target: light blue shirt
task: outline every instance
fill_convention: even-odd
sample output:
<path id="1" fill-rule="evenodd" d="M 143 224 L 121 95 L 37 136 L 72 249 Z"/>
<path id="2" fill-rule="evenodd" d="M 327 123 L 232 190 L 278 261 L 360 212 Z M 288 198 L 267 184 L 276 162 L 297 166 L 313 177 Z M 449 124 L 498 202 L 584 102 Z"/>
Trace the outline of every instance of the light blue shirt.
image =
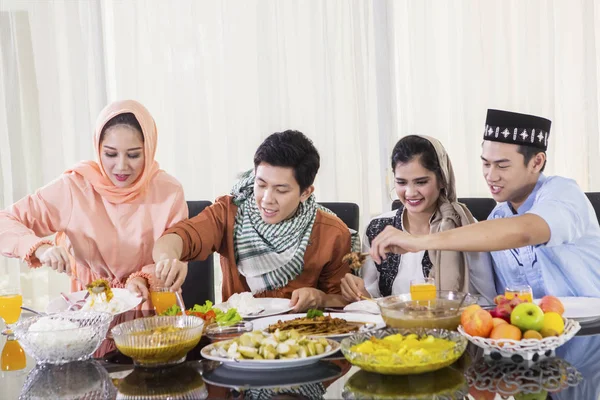
<path id="1" fill-rule="evenodd" d="M 547 177 L 542 174 L 532 192 L 515 214 L 507 202 L 498 204 L 487 219 L 516 217 L 528 213 L 537 215 L 544 219 L 550 227 L 551 236 L 548 243 L 508 250 L 492 252 L 495 273 L 497 278 L 496 286 L 499 293 L 503 293 L 506 287 L 527 284 L 532 287 L 534 297 L 539 298 L 547 294 L 558 296 L 579 296 L 600 297 L 600 227 L 594 209 L 586 196 L 574 180 L 556 176 Z"/>

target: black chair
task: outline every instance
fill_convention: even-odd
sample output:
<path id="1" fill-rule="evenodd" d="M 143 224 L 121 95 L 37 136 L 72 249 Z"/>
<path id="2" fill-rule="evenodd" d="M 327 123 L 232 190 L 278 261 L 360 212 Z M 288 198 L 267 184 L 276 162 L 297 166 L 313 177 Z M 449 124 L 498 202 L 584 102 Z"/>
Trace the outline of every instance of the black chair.
<path id="1" fill-rule="evenodd" d="M 595 211 L 597 219 L 599 219 L 598 220 L 600 224 L 600 192 L 587 192 L 585 193 L 592 205 Z"/>
<path id="2" fill-rule="evenodd" d="M 205 261 L 191 261 L 188 265 L 188 274 L 182 288 L 182 296 L 186 307 L 191 307 L 195 304 L 204 304 L 207 299 L 214 303 L 215 302 L 214 281 L 214 270 L 213 255 L 210 255 Z M 196 216 L 206 208 L 212 204 L 210 201 L 187 201 L 189 212 L 189 218 Z"/>
<path id="3" fill-rule="evenodd" d="M 359 207 L 356 203 L 340 202 L 321 202 L 320 205 L 327 208 L 333 212 L 351 229 L 358 231 L 359 227 Z"/>
<path id="4" fill-rule="evenodd" d="M 464 203 L 478 221 L 482 221 L 486 220 L 493 209 L 497 205 L 496 201 L 490 198 L 459 198 L 458 201 Z M 403 204 L 398 200 L 394 200 L 392 204 L 392 211 L 397 209 Z"/>

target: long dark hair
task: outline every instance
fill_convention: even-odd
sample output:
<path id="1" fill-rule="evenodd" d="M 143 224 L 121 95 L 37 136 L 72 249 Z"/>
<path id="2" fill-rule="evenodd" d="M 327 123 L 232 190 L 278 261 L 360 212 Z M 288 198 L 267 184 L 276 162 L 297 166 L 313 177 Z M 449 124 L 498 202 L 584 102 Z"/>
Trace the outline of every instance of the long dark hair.
<path id="1" fill-rule="evenodd" d="M 443 181 L 442 173 L 437 154 L 433 144 L 428 140 L 416 135 L 410 135 L 404 137 L 397 142 L 392 152 L 391 161 L 392 170 L 394 171 L 398 163 L 407 163 L 418 157 L 421 164 L 424 168 L 435 173 L 440 185 Z"/>

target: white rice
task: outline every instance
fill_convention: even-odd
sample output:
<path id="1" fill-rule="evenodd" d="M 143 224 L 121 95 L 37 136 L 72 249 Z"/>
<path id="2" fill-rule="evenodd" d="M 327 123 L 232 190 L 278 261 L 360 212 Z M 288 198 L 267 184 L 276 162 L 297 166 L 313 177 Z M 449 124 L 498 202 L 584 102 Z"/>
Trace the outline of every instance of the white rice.
<path id="1" fill-rule="evenodd" d="M 256 314 L 264 310 L 264 307 L 260 305 L 250 292 L 244 292 L 242 293 L 235 293 L 228 299 L 226 303 L 227 309 L 232 308 L 236 308 L 237 312 L 242 315 L 249 315 Z"/>
<path id="2" fill-rule="evenodd" d="M 70 358 L 74 355 L 83 355 L 91 353 L 97 344 L 97 340 L 93 340 L 96 332 L 92 326 L 86 326 L 80 327 L 80 325 L 70 320 L 64 318 L 49 316 L 45 316 L 40 318 L 35 322 L 29 326 L 27 340 L 39 350 L 35 353 L 43 354 L 43 358 L 49 360 L 56 360 L 66 358 Z"/>
<path id="3" fill-rule="evenodd" d="M 86 300 L 86 302 L 81 310 L 84 311 L 90 311 L 105 312 L 113 314 L 117 314 L 121 312 L 125 308 L 122 299 L 119 299 L 114 295 L 110 302 L 102 301 L 97 299 L 93 299 L 93 295 Z"/>

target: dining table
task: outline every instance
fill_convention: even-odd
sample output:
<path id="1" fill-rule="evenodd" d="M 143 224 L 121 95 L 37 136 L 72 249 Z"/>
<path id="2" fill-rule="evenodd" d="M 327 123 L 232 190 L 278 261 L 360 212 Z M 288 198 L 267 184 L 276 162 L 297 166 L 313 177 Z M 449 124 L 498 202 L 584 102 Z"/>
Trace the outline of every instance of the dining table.
<path id="1" fill-rule="evenodd" d="M 130 358 L 120 353 L 109 334 L 90 360 L 59 365 L 36 365 L 35 360 L 24 353 L 22 363 L 16 363 L 13 355 L 6 356 L 4 349 L 11 348 L 13 353 L 18 346 L 14 343 L 7 345 L 8 337 L 0 336 L 0 346 L 3 350 L 2 367 L 0 374 L 0 399 L 254 399 L 507 399 L 600 400 L 600 321 L 582 326 L 577 335 L 543 359 L 536 362 L 524 360 L 518 363 L 507 359 L 494 359 L 483 354 L 483 350 L 470 343 L 462 357 L 452 365 L 437 371 L 410 375 L 383 375 L 362 370 L 346 360 L 341 351 L 310 365 L 272 370 L 240 369 L 202 358 L 201 349 L 211 343 L 204 335 L 197 346 L 188 353 L 185 361 L 178 365 L 159 368 L 144 368 L 135 366 Z M 152 316 L 154 311 L 129 311 L 115 316 L 112 326 L 129 320 Z M 21 318 L 27 318 L 32 315 L 24 312 Z"/>

